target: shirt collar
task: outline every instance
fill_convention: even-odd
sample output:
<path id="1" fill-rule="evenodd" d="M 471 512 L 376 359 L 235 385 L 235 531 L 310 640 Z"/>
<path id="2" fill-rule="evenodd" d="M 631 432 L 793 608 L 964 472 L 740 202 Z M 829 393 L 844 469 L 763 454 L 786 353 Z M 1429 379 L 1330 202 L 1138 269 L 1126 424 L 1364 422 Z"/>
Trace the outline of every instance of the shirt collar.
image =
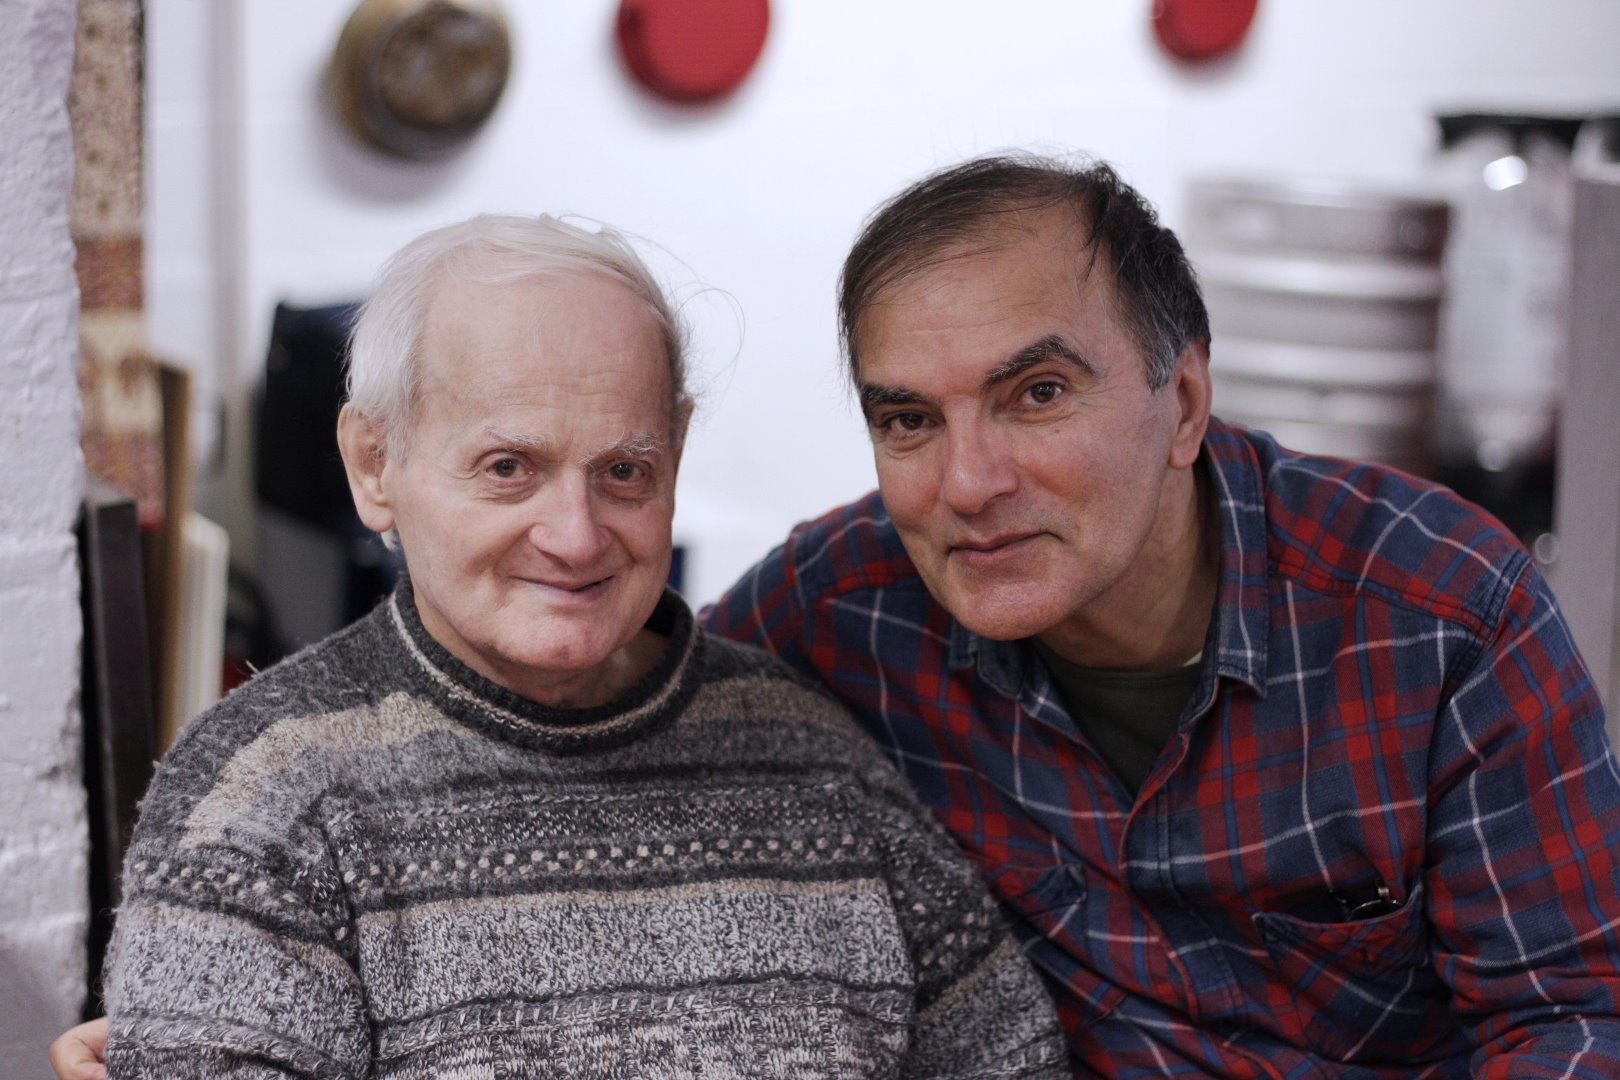
<path id="1" fill-rule="evenodd" d="M 1264 697 L 1269 633 L 1269 594 L 1265 494 L 1260 464 L 1254 449 L 1239 432 L 1211 416 L 1200 462 L 1207 468 L 1216 500 L 1220 526 L 1220 573 L 1215 616 L 1205 648 L 1205 664 L 1213 661 L 1219 674 L 1243 681 Z"/>
<path id="2" fill-rule="evenodd" d="M 1203 666 L 1215 665 L 1216 674 L 1243 681 L 1263 697 L 1266 677 L 1269 616 L 1264 495 L 1259 462 L 1253 450 L 1238 432 L 1212 417 L 1198 466 L 1206 469 L 1216 503 L 1220 532 L 1220 574 L 1215 613 L 1203 653 Z M 952 617 L 949 626 L 948 653 L 951 669 L 962 669 L 976 664 L 981 678 L 1006 697 L 1017 698 L 1024 687 L 1032 652 L 1021 642 L 992 641 L 973 633 Z"/>

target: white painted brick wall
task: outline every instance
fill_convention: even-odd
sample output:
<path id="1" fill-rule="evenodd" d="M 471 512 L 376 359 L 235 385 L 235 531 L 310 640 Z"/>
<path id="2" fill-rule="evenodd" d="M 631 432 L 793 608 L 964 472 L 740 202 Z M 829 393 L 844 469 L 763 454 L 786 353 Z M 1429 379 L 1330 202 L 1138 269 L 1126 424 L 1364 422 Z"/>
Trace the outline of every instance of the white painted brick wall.
<path id="1" fill-rule="evenodd" d="M 0 7 L 0 209 L 0 1075 L 18 1080 L 50 1076 L 44 1052 L 52 1035 L 76 1019 L 83 998 L 86 922 L 86 823 L 81 775 L 78 700 L 79 617 L 77 558 L 72 531 L 83 486 L 76 383 L 78 300 L 66 211 L 73 159 L 65 102 L 72 55 L 73 0 L 3 0 Z"/>

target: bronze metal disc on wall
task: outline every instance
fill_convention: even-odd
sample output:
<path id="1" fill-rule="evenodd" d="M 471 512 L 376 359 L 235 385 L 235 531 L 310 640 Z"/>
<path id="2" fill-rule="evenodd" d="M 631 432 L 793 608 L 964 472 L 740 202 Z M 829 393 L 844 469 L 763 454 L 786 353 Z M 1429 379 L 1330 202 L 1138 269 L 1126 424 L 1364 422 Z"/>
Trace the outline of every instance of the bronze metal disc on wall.
<path id="1" fill-rule="evenodd" d="M 508 25 L 498 6 L 489 0 L 361 0 L 342 30 L 328 75 L 338 112 L 346 124 L 370 144 L 404 158 L 433 158 L 450 152 L 476 132 L 492 114 L 504 90 L 512 63 Z"/>

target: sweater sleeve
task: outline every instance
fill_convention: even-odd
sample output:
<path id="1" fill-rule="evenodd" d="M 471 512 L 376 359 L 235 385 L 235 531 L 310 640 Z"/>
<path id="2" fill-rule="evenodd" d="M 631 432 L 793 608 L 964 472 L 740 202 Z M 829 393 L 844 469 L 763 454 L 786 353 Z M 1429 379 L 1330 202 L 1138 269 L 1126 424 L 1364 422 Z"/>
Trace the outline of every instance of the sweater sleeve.
<path id="1" fill-rule="evenodd" d="M 890 895 L 910 956 L 917 990 L 904 1076 L 959 1080 L 986 1077 L 1068 1077 L 1067 1055 L 1051 1001 L 974 868 L 886 762 L 876 762 L 868 772 L 867 785 L 876 801 L 887 852 L 886 867 Z"/>
<path id="2" fill-rule="evenodd" d="M 110 1022 L 107 1057 L 110 1080 L 182 1080 L 193 1077 L 360 1077 L 368 1074 L 371 1051 L 364 997 L 352 958 L 353 937 L 341 889 L 317 828 L 302 825 L 280 834 L 203 836 L 185 826 L 196 772 L 173 760 L 165 763 L 146 802 L 124 872 L 124 901 L 118 913 L 105 989 Z"/>

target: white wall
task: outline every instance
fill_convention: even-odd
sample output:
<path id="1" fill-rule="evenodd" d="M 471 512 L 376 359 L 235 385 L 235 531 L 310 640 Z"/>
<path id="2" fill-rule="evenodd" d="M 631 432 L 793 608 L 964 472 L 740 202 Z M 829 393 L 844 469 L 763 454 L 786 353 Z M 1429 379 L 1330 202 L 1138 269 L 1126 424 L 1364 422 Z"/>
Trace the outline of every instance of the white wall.
<path id="1" fill-rule="evenodd" d="M 655 238 L 689 265 L 682 275 L 729 291 L 745 318 L 711 295 L 695 306 L 709 394 L 682 473 L 682 525 L 719 536 L 697 551 L 696 592 L 709 595 L 792 523 L 860 493 L 873 479 L 863 433 L 838 376 L 832 295 L 839 262 L 866 212 L 927 169 L 1002 146 L 1086 150 L 1112 160 L 1177 222 L 1188 177 L 1213 172 L 1318 173 L 1401 185 L 1422 181 L 1434 158 L 1433 111 L 1462 108 L 1582 110 L 1620 105 L 1620 5 L 1611 0 L 1378 0 L 1332 5 L 1296 0 L 1264 2 L 1241 56 L 1194 72 L 1159 53 L 1147 22 L 1149 0 L 936 0 L 928 5 L 868 0 L 776 0 L 767 48 L 751 81 L 721 106 L 683 110 L 647 98 L 626 78 L 611 47 L 613 0 L 507 1 L 518 64 L 506 99 L 487 130 L 455 160 L 428 166 L 389 163 L 355 146 L 332 122 L 319 96 L 320 74 L 351 4 L 317 0 L 147 0 L 150 155 L 149 314 L 155 347 L 197 367 L 205 391 L 218 388 L 237 401 L 256 376 L 274 300 L 325 301 L 359 295 L 384 255 L 423 229 L 482 210 L 576 211 Z M 204 485 L 205 503 L 248 549 L 240 480 Z"/>
<path id="2" fill-rule="evenodd" d="M 73 150 L 65 105 L 73 44 L 73 0 L 11 0 L 0 11 L 0 196 L 0 446 L 0 842 L 0 1074 L 16 1078 L 48 1076 L 44 1053 L 52 1035 L 77 1019 L 84 992 L 87 912 L 85 797 L 81 779 L 78 698 L 80 624 L 74 524 L 83 487 L 76 366 L 78 297 L 67 213 Z"/>

